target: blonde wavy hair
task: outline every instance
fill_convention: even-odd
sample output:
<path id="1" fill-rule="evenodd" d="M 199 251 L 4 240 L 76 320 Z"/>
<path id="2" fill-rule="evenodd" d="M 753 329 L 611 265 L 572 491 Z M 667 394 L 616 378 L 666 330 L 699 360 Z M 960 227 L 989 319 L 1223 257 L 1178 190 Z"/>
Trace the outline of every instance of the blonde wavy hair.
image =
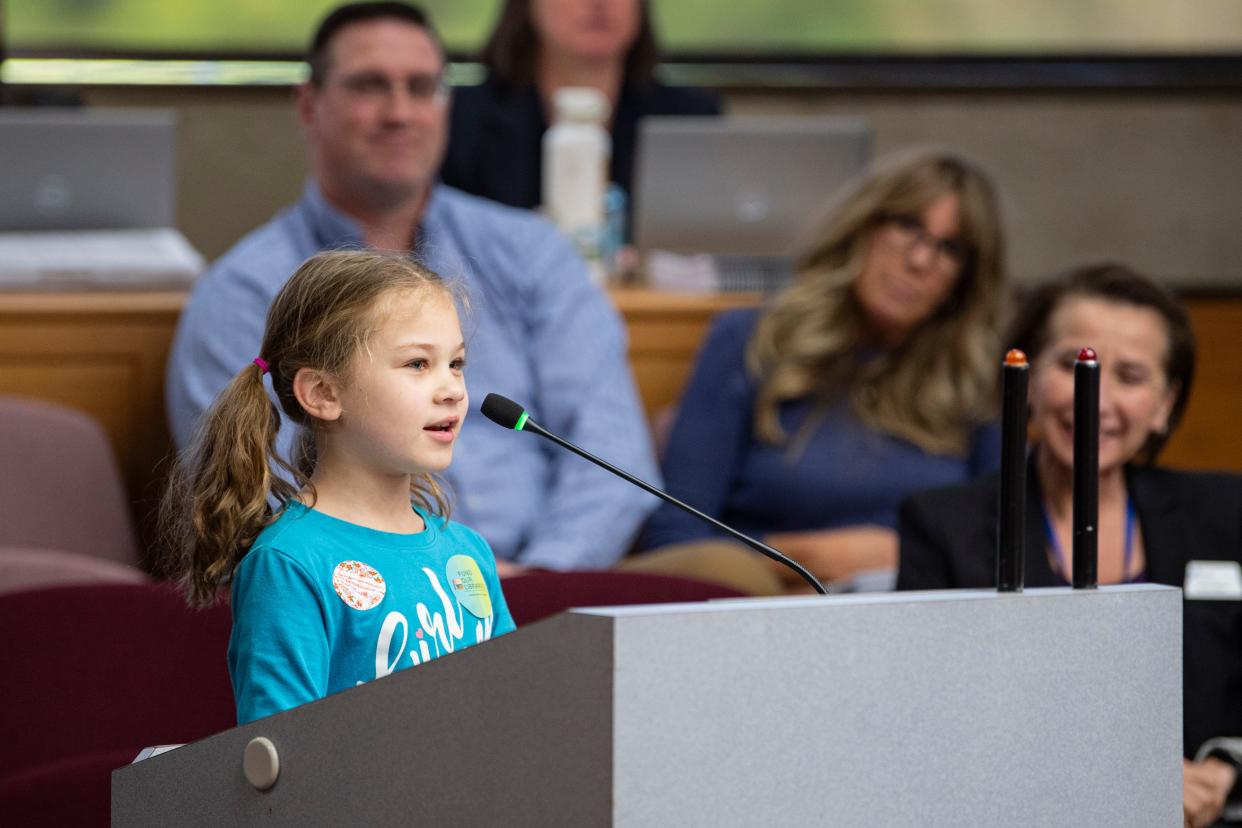
<path id="1" fill-rule="evenodd" d="M 848 188 L 812 245 L 801 258 L 795 282 L 775 296 L 760 317 L 747 350 L 747 369 L 760 381 L 754 410 L 758 438 L 777 445 L 789 440 L 779 421 L 779 409 L 783 402 L 810 398 L 824 408 L 845 396 L 861 421 L 874 429 L 906 439 L 934 454 L 964 454 L 972 427 L 993 414 L 1002 304 L 1007 279 L 997 197 L 987 175 L 967 160 L 942 151 L 920 151 L 884 160 Z M 937 198 L 953 192 L 960 198 L 961 241 L 967 251 L 959 277 L 948 299 L 896 348 L 864 361 L 855 357 L 866 322 L 853 285 L 864 267 L 870 240 L 890 216 L 917 215 Z"/>
<path id="2" fill-rule="evenodd" d="M 200 421 L 193 440 L 176 462 L 160 510 L 161 572 L 174 578 L 193 607 L 211 605 L 256 537 L 300 491 L 307 493 L 313 506 L 314 435 L 317 423 L 299 404 L 293 392 L 293 379 L 301 368 L 312 368 L 345 377 L 356 354 L 368 344 L 391 305 L 398 296 L 439 291 L 460 298 L 438 275 L 408 258 L 363 251 L 321 253 L 307 260 L 283 287 L 269 308 L 259 357 L 267 363 L 280 411 L 269 399 L 259 365 L 247 365 L 232 380 Z M 450 507 L 443 488 L 432 474 L 419 474 L 411 480 L 411 501 L 432 513 L 447 517 Z M 281 456 L 276 446 L 281 420 L 280 410 L 300 428 L 293 459 Z"/>

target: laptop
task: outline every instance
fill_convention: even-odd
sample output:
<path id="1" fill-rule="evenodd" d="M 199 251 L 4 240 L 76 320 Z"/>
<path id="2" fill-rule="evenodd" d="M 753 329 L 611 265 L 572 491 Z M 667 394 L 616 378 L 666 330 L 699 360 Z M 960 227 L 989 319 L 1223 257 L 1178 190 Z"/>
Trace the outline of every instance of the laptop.
<path id="1" fill-rule="evenodd" d="M 4 181 L 4 198 L 0 200 L 0 231 L 69 230 L 169 227 L 175 224 L 174 114 L 165 110 L 46 108 L 0 108 L 0 181 Z"/>
<path id="2" fill-rule="evenodd" d="M 175 228 L 175 116 L 170 110 L 48 108 L 0 108 L 0 187 L 0 288 L 55 288 L 71 286 L 110 286 L 147 287 L 188 283 L 203 269 L 202 258 Z"/>
<path id="3" fill-rule="evenodd" d="M 767 290 L 779 287 L 792 276 L 792 258 L 798 245 L 823 219 L 832 193 L 864 170 L 870 158 L 871 132 L 863 118 L 835 117 L 649 117 L 640 123 L 634 203 L 634 240 L 644 258 L 649 280 L 657 287 L 699 290 Z"/>

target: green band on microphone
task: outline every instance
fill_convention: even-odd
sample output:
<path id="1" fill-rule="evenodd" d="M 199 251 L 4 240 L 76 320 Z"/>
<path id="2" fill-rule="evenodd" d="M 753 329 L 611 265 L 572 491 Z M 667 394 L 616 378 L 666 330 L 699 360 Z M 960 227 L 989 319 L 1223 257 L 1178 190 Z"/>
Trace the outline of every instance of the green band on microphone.
<path id="1" fill-rule="evenodd" d="M 521 431 L 527 421 L 529 416 L 527 412 L 523 411 L 517 421 L 513 428 L 516 430 Z"/>

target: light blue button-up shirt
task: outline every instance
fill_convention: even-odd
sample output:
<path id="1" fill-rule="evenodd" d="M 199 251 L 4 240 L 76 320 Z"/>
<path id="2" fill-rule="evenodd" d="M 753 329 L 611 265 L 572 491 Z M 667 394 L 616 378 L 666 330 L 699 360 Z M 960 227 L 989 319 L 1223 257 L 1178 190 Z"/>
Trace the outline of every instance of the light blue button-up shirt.
<path id="1" fill-rule="evenodd" d="M 479 531 L 500 558 L 551 569 L 608 567 L 624 553 L 655 501 L 653 497 L 535 436 L 504 430 L 477 413 L 486 393 L 498 392 L 524 405 L 539 424 L 594 453 L 658 485 L 650 438 L 627 362 L 624 325 L 604 293 L 588 281 L 586 266 L 551 224 L 532 213 L 504 207 L 441 185 L 434 189 L 420 227 L 414 255 L 449 281 L 460 280 L 472 305 L 462 318 L 468 357 L 466 376 L 472 412 L 466 419 L 446 477 L 454 495 L 453 519 Z M 312 180 L 300 200 L 237 243 L 200 278 L 180 319 L 168 366 L 166 388 L 170 423 L 178 446 L 185 446 L 198 418 L 230 380 L 258 354 L 268 305 L 302 261 L 323 250 L 364 247 L 360 224 L 328 204 Z M 290 445 L 292 428 L 285 428 L 280 444 Z"/>

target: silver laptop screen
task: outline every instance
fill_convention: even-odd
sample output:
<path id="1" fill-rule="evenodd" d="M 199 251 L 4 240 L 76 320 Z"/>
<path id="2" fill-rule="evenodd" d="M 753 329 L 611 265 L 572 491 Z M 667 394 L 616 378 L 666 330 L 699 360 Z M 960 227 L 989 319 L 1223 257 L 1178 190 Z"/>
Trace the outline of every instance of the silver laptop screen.
<path id="1" fill-rule="evenodd" d="M 170 227 L 175 225 L 174 114 L 164 110 L 12 108 L 0 110 L 0 179 L 3 183 L 4 198 L 0 200 L 0 231 L 109 229 Z"/>
<path id="2" fill-rule="evenodd" d="M 787 257 L 812 224 L 823 217 L 823 210 L 832 193 L 863 170 L 870 157 L 870 131 L 863 119 L 846 117 L 651 118 L 641 122 L 635 189 L 634 238 L 640 249 L 723 255 Z"/>

